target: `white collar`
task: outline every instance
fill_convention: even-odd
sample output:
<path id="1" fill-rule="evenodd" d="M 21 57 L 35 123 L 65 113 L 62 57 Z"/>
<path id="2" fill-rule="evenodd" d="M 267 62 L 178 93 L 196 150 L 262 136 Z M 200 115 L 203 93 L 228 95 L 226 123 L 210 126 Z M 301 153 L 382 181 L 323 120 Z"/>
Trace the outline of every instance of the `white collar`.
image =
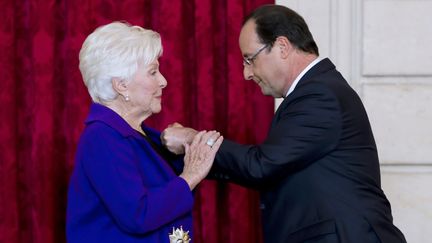
<path id="1" fill-rule="evenodd" d="M 318 57 L 308 65 L 297 77 L 291 85 L 285 97 L 286 97 L 291 93 L 292 93 L 300 80 L 304 75 L 307 71 L 308 71 L 315 65 L 322 60 L 324 59 L 322 58 Z"/>

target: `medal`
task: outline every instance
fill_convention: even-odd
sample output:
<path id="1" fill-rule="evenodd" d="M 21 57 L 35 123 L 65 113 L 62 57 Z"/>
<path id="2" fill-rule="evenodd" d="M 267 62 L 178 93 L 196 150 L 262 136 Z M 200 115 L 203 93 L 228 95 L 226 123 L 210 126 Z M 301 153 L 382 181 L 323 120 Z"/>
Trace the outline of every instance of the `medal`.
<path id="1" fill-rule="evenodd" d="M 173 230 L 171 234 L 169 234 L 170 243 L 188 243 L 192 240 L 191 239 L 189 236 L 189 231 L 184 232 L 181 225 L 179 230 L 179 228 L 176 229 L 175 230 L 173 226 Z"/>

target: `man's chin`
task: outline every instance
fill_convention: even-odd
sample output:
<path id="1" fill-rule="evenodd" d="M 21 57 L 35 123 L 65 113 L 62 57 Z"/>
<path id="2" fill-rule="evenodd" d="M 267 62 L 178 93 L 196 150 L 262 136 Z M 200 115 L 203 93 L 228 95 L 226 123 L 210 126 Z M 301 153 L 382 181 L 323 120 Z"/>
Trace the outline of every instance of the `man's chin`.
<path id="1" fill-rule="evenodd" d="M 268 90 L 262 89 L 261 90 L 262 94 L 265 96 L 270 96 L 274 98 L 282 98 L 282 96 L 277 95 Z"/>
<path id="2" fill-rule="evenodd" d="M 261 91 L 263 95 L 268 96 L 272 96 L 272 94 L 269 90 L 262 86 L 261 87 Z"/>

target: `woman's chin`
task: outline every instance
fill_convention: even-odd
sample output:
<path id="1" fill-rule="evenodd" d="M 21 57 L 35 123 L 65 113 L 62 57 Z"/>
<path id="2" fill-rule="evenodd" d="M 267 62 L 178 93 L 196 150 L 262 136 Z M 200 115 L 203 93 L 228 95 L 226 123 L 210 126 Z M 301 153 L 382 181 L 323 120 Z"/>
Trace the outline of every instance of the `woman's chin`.
<path id="1" fill-rule="evenodd" d="M 161 112 L 162 109 L 161 106 L 157 106 L 159 107 L 154 107 L 152 110 L 152 114 L 156 114 Z"/>

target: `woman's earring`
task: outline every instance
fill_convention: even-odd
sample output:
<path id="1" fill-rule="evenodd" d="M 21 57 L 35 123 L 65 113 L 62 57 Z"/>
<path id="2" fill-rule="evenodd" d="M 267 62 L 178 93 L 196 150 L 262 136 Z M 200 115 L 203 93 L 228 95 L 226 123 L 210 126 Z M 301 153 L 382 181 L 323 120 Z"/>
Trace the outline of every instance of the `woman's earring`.
<path id="1" fill-rule="evenodd" d="M 129 95 L 127 93 L 125 96 L 125 100 L 128 101 L 130 101 Z"/>

